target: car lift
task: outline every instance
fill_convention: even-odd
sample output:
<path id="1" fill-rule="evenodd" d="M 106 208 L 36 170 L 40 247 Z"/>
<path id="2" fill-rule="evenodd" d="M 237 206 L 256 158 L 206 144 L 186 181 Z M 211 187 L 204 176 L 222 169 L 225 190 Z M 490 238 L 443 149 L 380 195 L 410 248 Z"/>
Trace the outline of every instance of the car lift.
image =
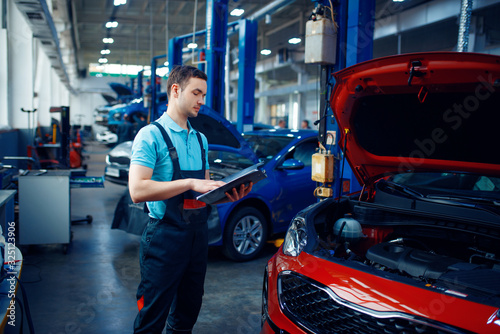
<path id="1" fill-rule="evenodd" d="M 185 40 L 201 35 L 207 35 L 206 49 L 198 51 L 206 60 L 202 65 L 208 76 L 206 106 L 224 115 L 224 76 L 225 54 L 228 33 L 239 32 L 239 69 L 238 90 L 243 95 L 238 98 L 237 111 L 237 128 L 240 132 L 252 130 L 255 108 L 254 96 L 255 84 L 255 70 L 257 55 L 257 22 L 265 15 L 287 5 L 287 1 L 274 1 L 258 12 L 248 18 L 227 24 L 228 11 L 227 6 L 229 0 L 207 0 L 207 29 L 170 39 L 168 61 L 170 70 L 176 65 L 182 64 L 182 50 Z M 318 140 L 323 147 L 331 146 L 330 155 L 340 157 L 348 142 L 348 129 L 338 129 L 329 105 L 329 100 L 334 84 L 333 73 L 341 69 L 372 58 L 375 5 L 375 1 L 351 0 L 338 1 L 322 0 L 311 0 L 315 5 L 314 13 L 323 13 L 329 8 L 334 15 L 338 30 L 336 44 L 336 60 L 332 63 L 321 63 L 321 73 L 320 77 L 322 97 L 320 101 L 320 114 L 315 124 L 319 126 Z M 325 195 L 336 196 L 358 189 L 359 185 L 349 183 L 351 179 L 356 183 L 351 170 L 341 159 L 334 159 L 336 166 L 326 170 L 327 173 L 334 173 L 332 177 L 321 177 L 325 180 L 333 180 L 324 185 Z M 150 119 L 155 119 L 160 116 L 157 112 L 156 90 L 153 86 Z M 156 73 L 156 60 L 167 57 L 164 55 L 153 58 L 151 67 L 152 73 Z M 319 159 L 325 163 L 332 158 L 328 157 Z M 335 145 L 337 141 L 342 145 Z M 336 183 L 334 180 L 343 180 Z"/>
<path id="2" fill-rule="evenodd" d="M 347 149 L 349 129 L 339 129 L 335 121 L 329 102 L 334 84 L 333 73 L 347 67 L 372 58 L 375 5 L 375 1 L 357 0 L 336 1 L 322 0 L 310 0 L 316 4 L 311 16 L 311 20 L 326 19 L 326 12 L 328 8 L 336 21 L 332 23 L 337 26 L 335 46 L 336 54 L 333 63 L 329 59 L 310 62 L 321 64 L 320 87 L 323 97 L 320 101 L 320 113 L 318 119 L 314 124 L 319 126 L 318 140 L 323 149 L 313 156 L 313 171 L 318 171 L 317 175 L 313 174 L 313 180 L 320 183 L 315 194 L 319 197 L 339 197 L 343 194 L 358 190 L 360 186 L 351 182 L 355 181 L 350 166 L 345 163 L 345 156 L 342 151 Z M 306 49 L 307 47 L 307 38 L 311 37 L 306 35 Z M 341 145 L 336 145 L 337 141 Z"/>

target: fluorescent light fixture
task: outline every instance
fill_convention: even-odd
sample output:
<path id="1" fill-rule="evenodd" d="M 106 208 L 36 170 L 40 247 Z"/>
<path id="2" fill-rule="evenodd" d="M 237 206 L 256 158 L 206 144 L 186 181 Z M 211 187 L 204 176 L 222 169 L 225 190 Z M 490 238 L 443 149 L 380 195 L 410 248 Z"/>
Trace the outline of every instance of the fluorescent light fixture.
<path id="1" fill-rule="evenodd" d="M 231 17 L 232 16 L 236 16 L 238 17 L 240 16 L 244 13 L 244 9 L 236 8 L 234 9 L 230 12 Z"/>
<path id="2" fill-rule="evenodd" d="M 271 54 L 271 50 L 267 49 L 262 49 L 260 52 L 261 54 L 266 56 Z"/>
<path id="3" fill-rule="evenodd" d="M 106 44 L 110 44 L 114 43 L 114 39 L 112 38 L 103 38 L 102 42 Z"/>
<path id="4" fill-rule="evenodd" d="M 288 41 L 288 43 L 293 44 L 299 44 L 301 42 L 301 38 L 295 37 L 291 38 Z"/>
<path id="5" fill-rule="evenodd" d="M 108 62 L 107 58 L 102 57 L 100 58 L 99 58 L 98 62 L 101 64 L 107 63 Z"/>
<path id="6" fill-rule="evenodd" d="M 156 74 L 161 77 L 163 77 L 167 76 L 169 72 L 169 68 L 167 67 L 160 67 L 162 68 L 157 68 L 156 70 Z"/>
<path id="7" fill-rule="evenodd" d="M 126 0 L 114 0 L 114 6 L 118 6 L 127 4 L 126 3 Z"/>
<path id="8" fill-rule="evenodd" d="M 118 26 L 118 22 L 116 21 L 108 21 L 105 26 L 107 27 L 105 28 L 116 28 Z"/>
<path id="9" fill-rule="evenodd" d="M 100 51 L 101 55 L 105 55 L 110 54 L 110 50 L 108 49 L 104 49 Z"/>
<path id="10" fill-rule="evenodd" d="M 192 42 L 190 43 L 186 46 L 190 49 L 196 49 L 198 47 L 197 43 Z"/>
<path id="11" fill-rule="evenodd" d="M 404 0 L 393 0 L 393 2 L 404 2 Z"/>

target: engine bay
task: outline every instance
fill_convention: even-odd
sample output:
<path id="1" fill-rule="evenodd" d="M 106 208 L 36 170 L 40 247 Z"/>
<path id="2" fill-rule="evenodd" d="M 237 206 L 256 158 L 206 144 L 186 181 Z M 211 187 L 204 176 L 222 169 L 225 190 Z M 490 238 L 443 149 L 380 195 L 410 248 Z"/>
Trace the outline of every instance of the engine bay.
<path id="1" fill-rule="evenodd" d="M 461 297 L 472 296 L 483 299 L 500 299 L 500 226 L 487 221 L 480 222 L 466 219 L 461 216 L 455 216 L 453 210 L 449 210 L 450 215 L 436 214 L 414 210 L 386 205 L 388 199 L 392 205 L 399 199 L 392 200 L 386 197 L 382 203 L 376 201 L 369 203 L 347 198 L 323 206 L 313 214 L 318 238 L 313 254 L 331 261 L 339 261 L 343 264 L 353 264 L 366 270 L 371 270 L 382 275 L 392 275 L 394 279 L 410 280 L 415 284 L 430 285 Z"/>

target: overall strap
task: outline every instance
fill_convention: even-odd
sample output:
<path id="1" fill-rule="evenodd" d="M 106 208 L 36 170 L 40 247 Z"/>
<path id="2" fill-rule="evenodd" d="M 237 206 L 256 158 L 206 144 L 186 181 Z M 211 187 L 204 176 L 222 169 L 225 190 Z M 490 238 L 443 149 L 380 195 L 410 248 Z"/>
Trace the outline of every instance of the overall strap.
<path id="1" fill-rule="evenodd" d="M 201 149 L 202 159 L 202 169 L 204 173 L 206 169 L 206 156 L 205 151 L 202 140 L 201 136 L 199 132 L 196 132 L 196 133 L 199 143 Z"/>
<path id="2" fill-rule="evenodd" d="M 164 139 L 167 145 L 169 152 L 171 158 L 174 166 L 174 170 L 181 172 L 180 171 L 180 166 L 177 152 L 175 147 L 174 147 L 172 142 L 165 129 L 156 121 L 151 123 L 158 127 L 161 132 Z"/>

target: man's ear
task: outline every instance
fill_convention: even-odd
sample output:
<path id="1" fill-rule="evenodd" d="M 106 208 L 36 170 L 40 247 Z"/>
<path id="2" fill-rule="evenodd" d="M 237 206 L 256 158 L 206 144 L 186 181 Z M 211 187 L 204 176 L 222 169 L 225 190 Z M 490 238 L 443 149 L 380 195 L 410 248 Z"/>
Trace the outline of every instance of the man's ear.
<path id="1" fill-rule="evenodd" d="M 180 90 L 180 86 L 177 84 L 172 84 L 171 89 L 171 94 L 174 98 L 178 98 L 179 96 Z"/>

